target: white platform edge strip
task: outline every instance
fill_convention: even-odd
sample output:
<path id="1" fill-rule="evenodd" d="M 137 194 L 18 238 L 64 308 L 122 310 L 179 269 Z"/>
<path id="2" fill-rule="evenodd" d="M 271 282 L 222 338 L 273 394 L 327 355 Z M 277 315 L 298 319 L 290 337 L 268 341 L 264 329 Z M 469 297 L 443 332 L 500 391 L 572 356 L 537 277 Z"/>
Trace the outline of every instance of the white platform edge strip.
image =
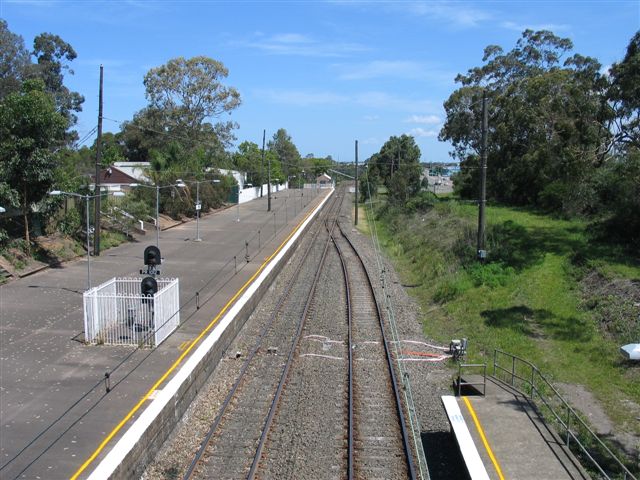
<path id="1" fill-rule="evenodd" d="M 442 401 L 453 429 L 461 453 L 464 459 L 469 475 L 472 480 L 489 480 L 489 476 L 469 431 L 463 416 L 462 415 L 456 398 L 452 396 L 442 396 Z"/>
<path id="2" fill-rule="evenodd" d="M 245 305 L 290 248 L 306 227 L 310 223 L 333 193 L 333 189 L 305 221 L 282 249 L 263 270 L 259 275 L 224 316 L 157 396 L 128 429 L 90 475 L 88 480 L 108 479 L 167 404 L 173 397 L 207 353 L 214 345 L 241 309 Z"/>

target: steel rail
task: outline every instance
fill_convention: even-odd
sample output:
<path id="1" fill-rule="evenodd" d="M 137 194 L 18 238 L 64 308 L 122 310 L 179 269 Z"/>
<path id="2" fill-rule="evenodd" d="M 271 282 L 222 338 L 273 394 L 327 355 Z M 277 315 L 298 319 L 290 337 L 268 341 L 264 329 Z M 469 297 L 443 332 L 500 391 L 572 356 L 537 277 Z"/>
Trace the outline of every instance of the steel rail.
<path id="1" fill-rule="evenodd" d="M 246 373 L 250 365 L 261 346 L 263 341 L 278 315 L 282 310 L 299 275 L 305 262 L 304 261 L 315 244 L 316 236 L 314 236 L 314 241 L 309 243 L 302 257 L 303 260 L 298 264 L 294 272 L 283 293 L 280 297 L 269 319 L 261 331 L 250 353 L 245 360 L 235 381 L 220 408 L 216 417 L 207 432 L 199 448 L 191 462 L 182 480 L 188 480 L 192 479 L 196 468 L 200 462 L 210 442 L 235 394 L 243 380 Z M 327 213 L 327 217 L 333 208 L 338 198 L 334 198 Z"/>
<path id="2" fill-rule="evenodd" d="M 348 352 L 348 445 L 347 468 L 347 476 L 348 480 L 352 480 L 355 478 L 354 469 L 354 403 L 353 376 L 353 360 L 352 337 L 352 305 L 349 278 L 346 262 L 338 245 L 335 238 L 331 237 L 338 254 L 341 264 L 345 285 L 345 289 L 347 305 L 348 340 L 347 344 Z"/>
<path id="3" fill-rule="evenodd" d="M 266 440 L 274 419 L 277 407 L 279 403 L 294 357 L 309 311 L 315 297 L 315 293 L 318 282 L 323 269 L 329 247 L 332 241 L 331 234 L 326 243 L 317 269 L 314 278 L 303 312 L 298 322 L 297 328 L 286 363 L 281 374 L 280 380 L 267 417 L 262 432 L 251 467 L 247 476 L 247 480 L 254 480 L 265 444 Z M 338 212 L 344 198 L 344 194 L 338 199 L 336 196 L 336 204 L 339 200 Z M 337 223 L 337 215 L 331 229 L 332 231 Z"/>
<path id="4" fill-rule="evenodd" d="M 337 225 L 340 233 L 347 242 L 360 262 L 365 273 L 369 287 L 373 295 L 376 310 L 386 355 L 387 364 L 390 376 L 395 399 L 395 403 L 402 434 L 402 441 L 410 477 L 412 480 L 417 478 L 413 457 L 411 450 L 409 437 L 404 416 L 398 384 L 393 364 L 393 360 L 388 343 L 381 311 L 369 273 L 363 260 L 358 251 L 343 230 L 339 222 Z M 349 344 L 349 349 L 351 352 L 351 344 Z"/>

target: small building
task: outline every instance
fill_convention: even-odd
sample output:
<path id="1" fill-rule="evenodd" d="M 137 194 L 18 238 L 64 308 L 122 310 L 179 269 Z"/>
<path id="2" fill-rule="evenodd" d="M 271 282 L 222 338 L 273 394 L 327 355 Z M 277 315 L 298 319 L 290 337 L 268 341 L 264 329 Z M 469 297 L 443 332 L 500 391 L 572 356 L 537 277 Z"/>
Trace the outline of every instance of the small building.
<path id="1" fill-rule="evenodd" d="M 149 162 L 115 162 L 110 167 L 101 170 L 99 180 L 100 186 L 105 188 L 110 192 L 128 190 L 131 184 L 146 183 L 150 181 L 146 173 L 147 169 L 151 166 Z M 90 186 L 95 189 L 95 176 L 91 176 L 94 183 Z"/>
<path id="2" fill-rule="evenodd" d="M 323 174 L 317 177 L 316 180 L 316 184 L 321 188 L 328 188 L 332 186 L 333 185 L 332 178 L 325 173 L 323 173 Z"/>

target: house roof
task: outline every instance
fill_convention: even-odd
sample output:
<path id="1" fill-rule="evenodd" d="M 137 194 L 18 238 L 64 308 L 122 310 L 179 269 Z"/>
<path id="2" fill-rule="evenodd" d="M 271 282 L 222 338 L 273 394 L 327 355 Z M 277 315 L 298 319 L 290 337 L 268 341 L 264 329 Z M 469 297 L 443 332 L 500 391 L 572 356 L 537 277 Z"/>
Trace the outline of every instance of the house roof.
<path id="1" fill-rule="evenodd" d="M 122 171 L 118 168 L 114 166 L 106 169 L 101 169 L 100 174 L 99 182 L 101 185 L 108 184 L 127 184 L 138 183 L 139 180 L 128 174 Z M 91 177 L 95 181 L 95 175 Z"/>
<path id="2" fill-rule="evenodd" d="M 150 180 L 146 174 L 146 170 L 150 167 L 150 162 L 114 162 L 112 166 L 127 175 L 133 178 L 140 183 L 148 182 Z"/>
<path id="3" fill-rule="evenodd" d="M 324 173 L 316 178 L 319 180 L 321 179 L 326 180 L 331 180 L 331 177 L 329 176 L 325 173 Z"/>

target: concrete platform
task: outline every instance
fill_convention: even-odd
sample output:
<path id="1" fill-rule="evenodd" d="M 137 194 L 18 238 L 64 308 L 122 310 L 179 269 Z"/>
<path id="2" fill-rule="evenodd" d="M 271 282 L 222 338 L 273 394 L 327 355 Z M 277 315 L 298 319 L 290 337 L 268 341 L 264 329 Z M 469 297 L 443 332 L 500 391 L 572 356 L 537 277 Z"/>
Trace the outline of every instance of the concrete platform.
<path id="1" fill-rule="evenodd" d="M 266 197 L 200 218 L 200 242 L 195 242 L 196 224 L 194 220 L 160 233 L 160 247 L 164 260 L 161 276 L 180 278 L 181 327 L 155 350 L 118 346 L 89 346 L 84 344 L 82 294 L 87 285 L 87 265 L 84 259 L 43 271 L 0 287 L 0 479 L 25 478 L 60 479 L 73 477 L 86 478 L 154 399 L 178 373 L 178 367 L 192 356 L 191 344 L 221 311 L 229 309 L 236 294 L 252 282 L 256 274 L 328 192 L 291 190 L 274 194 L 271 213 L 266 211 Z M 116 276 L 139 276 L 144 248 L 156 242 L 155 232 L 151 231 L 141 241 L 110 249 L 91 259 L 92 284 L 96 285 Z M 249 243 L 250 262 L 245 261 L 245 242 Z M 106 391 L 105 375 L 109 372 L 110 392 Z M 158 443 L 161 434 L 155 430 L 152 439 Z M 181 395 L 192 395 L 196 385 L 188 391 L 181 391 Z M 147 395 L 155 385 L 157 392 Z M 196 291 L 200 295 L 197 309 Z M 178 409 L 167 415 L 177 415 Z M 120 472 L 122 479 L 129 474 Z"/>
<path id="2" fill-rule="evenodd" d="M 558 437 L 545 426 L 535 411 L 523 396 L 497 381 L 487 377 L 486 396 L 476 395 L 457 397 L 458 405 L 490 479 L 549 480 L 572 479 L 586 479 L 590 478 Z"/>

